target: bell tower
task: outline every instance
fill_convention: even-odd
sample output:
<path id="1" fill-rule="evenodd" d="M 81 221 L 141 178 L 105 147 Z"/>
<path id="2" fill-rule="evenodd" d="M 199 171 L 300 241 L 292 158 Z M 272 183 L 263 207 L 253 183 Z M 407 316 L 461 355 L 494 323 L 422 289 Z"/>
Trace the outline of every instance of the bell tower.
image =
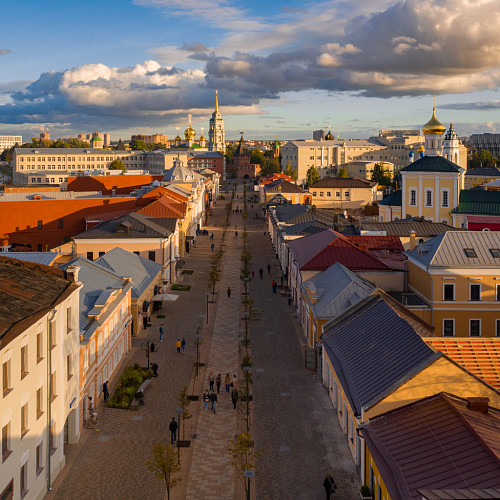
<path id="1" fill-rule="evenodd" d="M 219 110 L 218 103 L 218 90 L 216 90 L 215 101 L 215 108 L 209 121 L 208 147 L 210 151 L 218 151 L 224 154 L 225 152 L 225 138 L 224 121 Z"/>

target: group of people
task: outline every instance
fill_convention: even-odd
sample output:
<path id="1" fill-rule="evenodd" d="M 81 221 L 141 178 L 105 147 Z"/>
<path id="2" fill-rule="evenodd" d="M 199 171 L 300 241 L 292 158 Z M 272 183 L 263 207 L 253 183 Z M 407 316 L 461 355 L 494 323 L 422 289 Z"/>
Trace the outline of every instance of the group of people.
<path id="1" fill-rule="evenodd" d="M 209 389 L 206 389 L 203 395 L 203 400 L 206 412 L 208 410 L 208 406 L 211 402 L 211 411 L 216 412 L 218 397 L 222 383 L 222 377 L 220 373 L 215 377 L 214 373 L 211 371 L 208 377 Z M 238 380 L 236 374 L 231 378 L 228 372 L 224 378 L 225 386 L 225 390 L 227 393 L 231 392 L 231 398 L 235 411 L 239 396 L 238 391 Z M 214 384 L 215 385 L 217 393 L 214 391 Z"/>

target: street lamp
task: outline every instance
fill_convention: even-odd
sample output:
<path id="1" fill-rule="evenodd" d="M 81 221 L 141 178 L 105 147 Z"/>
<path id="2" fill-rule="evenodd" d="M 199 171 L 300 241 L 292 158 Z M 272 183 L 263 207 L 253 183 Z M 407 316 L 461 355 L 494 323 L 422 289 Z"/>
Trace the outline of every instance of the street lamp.
<path id="1" fill-rule="evenodd" d="M 199 349 L 201 342 L 201 338 L 203 337 L 199 334 L 195 334 L 197 335 L 194 335 L 195 340 L 196 352 L 196 377 L 198 377 L 199 372 L 198 372 L 200 364 L 200 360 Z"/>
<path id="2" fill-rule="evenodd" d="M 180 419 L 180 415 L 184 413 L 184 409 L 180 408 L 178 408 L 173 411 L 178 414 L 178 432 L 179 432 L 177 441 L 178 455 L 178 464 L 180 464 L 180 448 L 179 444 L 180 438 L 180 424 L 181 426 Z"/>
<path id="3" fill-rule="evenodd" d="M 251 477 L 252 479 L 255 475 L 255 472 L 251 470 L 245 470 L 243 473 L 243 475 L 246 479 L 247 477 L 247 493 L 246 491 L 247 500 L 250 500 L 250 487 Z"/>

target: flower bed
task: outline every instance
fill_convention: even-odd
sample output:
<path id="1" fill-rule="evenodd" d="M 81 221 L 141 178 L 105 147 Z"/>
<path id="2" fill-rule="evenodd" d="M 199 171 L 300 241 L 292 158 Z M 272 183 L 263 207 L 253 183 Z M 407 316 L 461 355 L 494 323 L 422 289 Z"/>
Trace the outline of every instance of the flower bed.
<path id="1" fill-rule="evenodd" d="M 125 370 L 121 377 L 114 394 L 107 402 L 107 406 L 111 408 L 128 409 L 137 391 L 137 390 L 144 380 L 152 377 L 152 373 L 149 369 L 140 367 L 137 365 L 133 366 L 128 366 Z"/>
<path id="2" fill-rule="evenodd" d="M 187 285 L 173 284 L 171 288 L 171 290 L 180 291 L 190 291 L 191 287 L 190 285 Z"/>

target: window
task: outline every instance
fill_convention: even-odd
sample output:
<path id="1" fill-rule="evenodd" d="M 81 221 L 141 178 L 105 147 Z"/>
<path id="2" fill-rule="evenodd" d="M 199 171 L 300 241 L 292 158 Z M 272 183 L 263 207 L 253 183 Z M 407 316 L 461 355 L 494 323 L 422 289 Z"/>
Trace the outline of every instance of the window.
<path id="1" fill-rule="evenodd" d="M 2 376 L 3 386 L 3 392 L 4 396 L 9 392 L 11 388 L 10 373 L 10 358 L 9 360 L 3 362 Z"/>
<path id="2" fill-rule="evenodd" d="M 50 401 L 52 401 L 57 397 L 56 386 L 56 371 L 54 371 L 50 376 L 50 386 L 49 390 L 50 390 L 49 394 L 50 398 Z"/>
<path id="3" fill-rule="evenodd" d="M 0 499 L 5 500 L 10 500 L 13 498 L 14 488 L 14 483 L 12 479 L 10 482 L 0 495 Z"/>
<path id="4" fill-rule="evenodd" d="M 500 258 L 500 249 L 490 249 L 490 252 L 493 258 Z"/>
<path id="5" fill-rule="evenodd" d="M 495 322 L 495 335 L 496 337 L 500 337 L 500 320 L 498 319 L 496 319 Z"/>
<path id="6" fill-rule="evenodd" d="M 28 431 L 28 405 L 26 402 L 21 408 L 21 439 Z"/>
<path id="7" fill-rule="evenodd" d="M 28 350 L 28 345 L 24 345 L 26 346 L 21 347 L 21 378 L 23 378 L 27 375 L 28 371 L 28 355 L 27 348 Z"/>
<path id="8" fill-rule="evenodd" d="M 342 197 L 341 196 L 341 192 L 340 191 L 336 191 L 335 193 L 335 197 L 338 198 Z"/>
<path id="9" fill-rule="evenodd" d="M 93 261 L 93 252 L 89 251 L 88 253 L 87 251 L 87 259 Z"/>
<path id="10" fill-rule="evenodd" d="M 444 284 L 443 287 L 443 300 L 446 301 L 453 301 L 455 300 L 454 295 L 455 284 Z"/>
<path id="11" fill-rule="evenodd" d="M 90 356 L 89 362 L 91 366 L 94 362 L 95 358 L 95 343 L 93 340 L 90 344 L 89 349 L 89 358 Z"/>
<path id="12" fill-rule="evenodd" d="M 349 198 L 350 197 L 350 193 L 349 191 L 345 191 L 344 194 L 345 198 Z"/>
<path id="13" fill-rule="evenodd" d="M 28 492 L 27 487 L 27 461 L 21 466 L 20 475 L 20 488 L 21 498 L 23 498 L 27 493 Z"/>
<path id="14" fill-rule="evenodd" d="M 51 453 L 52 454 L 56 449 L 56 434 L 55 423 L 52 423 L 49 434 L 49 449 Z"/>
<path id="15" fill-rule="evenodd" d="M 58 229 L 63 229 L 63 219 L 59 219 L 58 222 Z M 58 181 L 61 182 L 61 179 Z"/>
<path id="16" fill-rule="evenodd" d="M 327 191 L 326 193 L 327 197 L 331 197 L 331 191 Z"/>
<path id="17" fill-rule="evenodd" d="M 41 387 L 37 389 L 36 394 L 36 414 L 38 420 L 43 413 L 43 398 L 42 389 Z"/>
<path id="18" fill-rule="evenodd" d="M 38 220 L 37 223 L 37 228 L 38 230 L 42 230 L 43 228 L 43 222 L 42 220 Z"/>
<path id="19" fill-rule="evenodd" d="M 10 445 L 10 422 L 8 423 L 2 427 L 2 461 L 5 461 L 7 459 L 11 452 Z"/>
<path id="20" fill-rule="evenodd" d="M 449 191 L 447 190 L 443 190 L 442 193 L 441 207 L 445 208 L 449 207 Z"/>
<path id="21" fill-rule="evenodd" d="M 66 310 L 66 333 L 70 333 L 72 330 L 72 308 L 70 307 L 69 306 Z"/>
<path id="22" fill-rule="evenodd" d="M 105 255 L 105 252 L 101 251 L 99 251 L 99 257 L 101 257 Z"/>
<path id="23" fill-rule="evenodd" d="M 469 334 L 472 338 L 473 335 L 474 337 L 481 336 L 481 320 L 477 319 L 470 319 L 469 322 Z"/>
<path id="24" fill-rule="evenodd" d="M 37 334 L 36 348 L 37 350 L 37 363 L 38 363 L 43 359 L 42 352 L 43 354 L 42 334 L 43 333 L 40 329 Z"/>
<path id="25" fill-rule="evenodd" d="M 454 324 L 455 323 L 454 319 L 443 319 L 443 336 L 453 336 L 455 335 L 455 331 Z"/>
<path id="26" fill-rule="evenodd" d="M 66 357 L 66 361 L 67 379 L 69 380 L 72 376 L 72 369 L 71 354 L 68 354 Z"/>
<path id="27" fill-rule="evenodd" d="M 464 251 L 467 257 L 470 258 L 477 258 L 477 255 L 474 249 L 466 248 Z"/>
<path id="28" fill-rule="evenodd" d="M 155 261 L 156 253 L 155 251 L 149 251 L 148 254 L 148 259 L 152 261 Z"/>
<path id="29" fill-rule="evenodd" d="M 416 189 L 410 189 L 410 201 L 409 205 L 412 206 L 416 206 L 417 202 L 416 201 L 416 196 L 417 194 Z"/>
<path id="30" fill-rule="evenodd" d="M 324 192 L 319 192 L 319 196 L 322 197 L 324 197 Z"/>
<path id="31" fill-rule="evenodd" d="M 498 283 L 496 286 L 496 301 L 500 301 L 500 286 Z"/>
<path id="32" fill-rule="evenodd" d="M 43 443 L 40 443 L 36 448 L 36 474 L 37 476 L 42 472 L 43 468 Z"/>
<path id="33" fill-rule="evenodd" d="M 481 299 L 481 285 L 479 284 L 470 284 L 470 293 L 469 300 L 472 301 L 480 301 Z"/>
<path id="34" fill-rule="evenodd" d="M 49 343 L 50 349 L 53 349 L 56 345 L 56 325 L 55 321 L 51 321 L 49 325 Z"/>
<path id="35" fill-rule="evenodd" d="M 425 206 L 428 207 L 432 207 L 432 191 L 429 189 L 428 188 L 425 192 Z"/>
<path id="36" fill-rule="evenodd" d="M 43 246 L 40 242 L 39 244 L 38 242 L 37 247 L 38 252 L 42 252 L 43 250 Z"/>

